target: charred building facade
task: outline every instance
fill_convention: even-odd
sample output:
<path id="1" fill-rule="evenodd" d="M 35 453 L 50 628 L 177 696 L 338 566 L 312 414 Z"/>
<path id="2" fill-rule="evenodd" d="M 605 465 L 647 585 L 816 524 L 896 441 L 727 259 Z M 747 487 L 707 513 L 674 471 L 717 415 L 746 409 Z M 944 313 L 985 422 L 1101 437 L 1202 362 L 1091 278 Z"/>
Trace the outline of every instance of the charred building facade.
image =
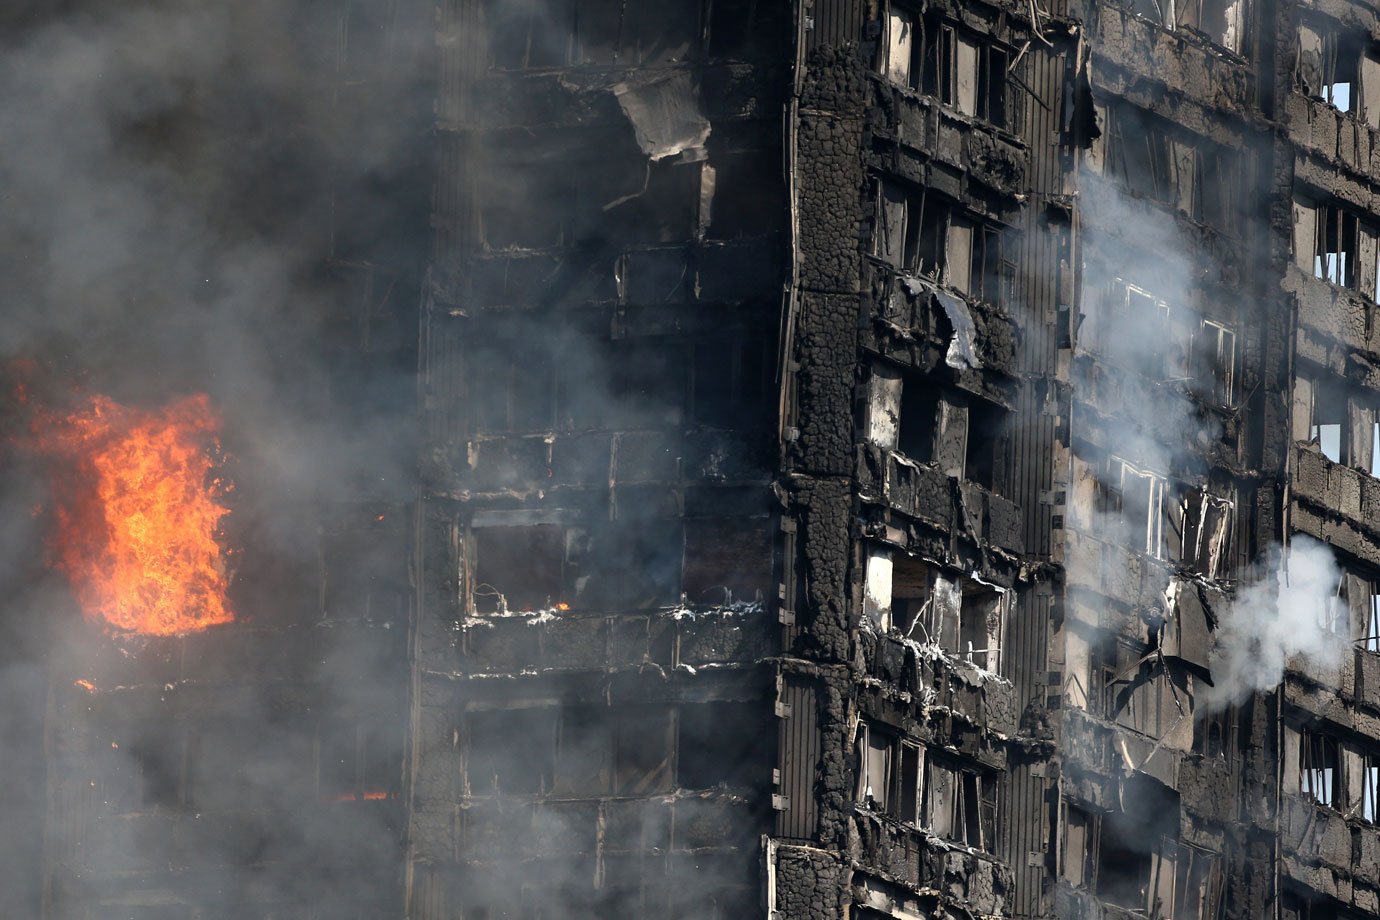
<path id="1" fill-rule="evenodd" d="M 331 204 L 307 211 L 331 231 L 304 256 L 327 397 L 302 408 L 330 420 L 333 450 L 368 457 L 310 496 L 242 516 L 239 623 L 157 642 L 53 641 L 34 772 L 45 785 L 43 851 L 30 853 L 43 917 L 713 918 L 1126 917 L 1311 920 L 1380 914 L 1380 343 L 1380 9 L 1359 0 L 800 0 L 445 0 L 439 3 L 332 0 L 274 22 L 314 94 L 274 161 Z M 302 193 L 266 202 L 257 219 L 301 220 Z M 263 151 L 258 121 L 236 138 Z"/>

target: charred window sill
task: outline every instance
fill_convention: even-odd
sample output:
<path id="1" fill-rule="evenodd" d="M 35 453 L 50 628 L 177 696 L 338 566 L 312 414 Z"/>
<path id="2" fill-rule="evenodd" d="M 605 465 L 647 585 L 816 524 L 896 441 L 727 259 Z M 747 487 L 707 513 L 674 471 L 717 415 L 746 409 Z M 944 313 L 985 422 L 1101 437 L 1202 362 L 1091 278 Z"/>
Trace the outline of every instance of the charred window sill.
<path id="1" fill-rule="evenodd" d="M 1343 166 L 1360 182 L 1368 184 L 1374 174 L 1380 152 L 1380 131 L 1363 121 L 1356 111 L 1342 112 L 1325 101 L 1307 96 L 1295 89 L 1284 100 L 1284 120 L 1289 137 L 1300 146 L 1333 164 Z"/>
<path id="2" fill-rule="evenodd" d="M 997 125 L 978 116 L 965 114 L 952 104 L 942 102 L 939 98 L 913 87 L 902 85 L 874 72 L 868 72 L 868 78 L 872 85 L 874 97 L 873 106 L 881 105 L 877 97 L 891 96 L 895 100 L 899 100 L 903 106 L 927 111 L 936 110 L 945 122 L 966 129 L 983 132 L 1024 154 L 1029 148 L 1027 141 L 1009 128 Z M 933 151 L 918 141 L 908 139 L 900 142 L 907 146 L 925 152 Z"/>
<path id="3" fill-rule="evenodd" d="M 1342 518 L 1350 525 L 1351 532 L 1326 537 L 1328 541 L 1368 562 L 1380 559 L 1380 551 L 1373 546 L 1380 538 L 1380 480 L 1363 471 L 1340 464 L 1325 456 L 1315 442 L 1295 442 L 1292 482 L 1295 505 L 1307 505 L 1315 512 L 1312 517 L 1295 522 L 1296 529 L 1311 533 L 1321 539 L 1326 535 L 1309 524 Z"/>
<path id="4" fill-rule="evenodd" d="M 875 810 L 866 804 L 854 802 L 853 807 L 854 815 L 858 819 L 874 822 L 891 838 L 905 838 L 909 843 L 908 849 L 916 845 L 945 853 L 960 853 L 970 858 L 1004 867 L 1006 863 L 994 853 L 974 847 L 953 839 L 936 834 L 928 828 L 904 821 Z"/>

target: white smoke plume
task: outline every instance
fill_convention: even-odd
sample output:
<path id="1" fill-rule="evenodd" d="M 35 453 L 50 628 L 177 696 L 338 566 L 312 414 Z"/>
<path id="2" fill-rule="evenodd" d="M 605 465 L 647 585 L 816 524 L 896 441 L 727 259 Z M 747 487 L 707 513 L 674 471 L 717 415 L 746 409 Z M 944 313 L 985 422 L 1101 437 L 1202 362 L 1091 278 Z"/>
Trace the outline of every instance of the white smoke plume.
<path id="1" fill-rule="evenodd" d="M 1316 669 L 1335 667 L 1349 648 L 1346 604 L 1339 591 L 1342 574 L 1329 546 L 1306 536 L 1296 534 L 1287 549 L 1273 546 L 1258 578 L 1242 588 L 1219 624 L 1211 669 L 1215 683 L 1205 699 L 1209 708 L 1237 703 L 1253 691 L 1270 691 L 1282 681 L 1286 665 L 1292 658 L 1301 657 Z M 1337 632 L 1329 628 L 1336 617 Z"/>

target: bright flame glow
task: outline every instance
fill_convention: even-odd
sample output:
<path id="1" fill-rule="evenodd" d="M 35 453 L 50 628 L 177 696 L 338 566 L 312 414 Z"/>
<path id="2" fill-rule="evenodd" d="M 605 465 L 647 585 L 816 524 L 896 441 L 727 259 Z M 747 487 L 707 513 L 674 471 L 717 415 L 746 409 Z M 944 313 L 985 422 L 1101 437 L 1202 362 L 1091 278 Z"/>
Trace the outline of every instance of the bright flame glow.
<path id="1" fill-rule="evenodd" d="M 215 474 L 219 419 L 206 395 L 195 395 L 152 411 L 123 406 L 104 396 L 91 397 L 85 407 L 63 418 L 41 417 L 35 426 L 40 449 L 58 458 L 62 472 L 54 477 L 55 564 L 67 577 L 88 619 L 102 620 L 121 632 L 164 636 L 196 631 L 234 620 L 226 598 L 228 579 L 217 535 L 221 518 L 230 512 L 219 501 L 231 487 Z"/>

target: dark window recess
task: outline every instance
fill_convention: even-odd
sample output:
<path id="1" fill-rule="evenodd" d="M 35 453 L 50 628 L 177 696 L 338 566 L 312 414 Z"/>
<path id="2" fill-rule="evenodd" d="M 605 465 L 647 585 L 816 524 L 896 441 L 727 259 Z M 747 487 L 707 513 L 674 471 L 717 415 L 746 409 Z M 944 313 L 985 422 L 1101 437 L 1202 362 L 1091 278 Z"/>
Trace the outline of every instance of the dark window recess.
<path id="1" fill-rule="evenodd" d="M 937 835 L 980 850 L 993 850 L 996 845 L 996 778 L 994 774 L 963 769 L 946 759 L 930 757 L 925 768 L 922 825 Z"/>
<path id="2" fill-rule="evenodd" d="M 1058 853 L 1061 861 L 1059 868 L 1060 877 L 1076 887 L 1085 888 L 1091 887 L 1096 876 L 1096 856 L 1098 852 L 1098 834 L 1100 822 L 1098 816 L 1083 808 L 1064 800 L 1062 804 L 1063 810 L 1062 845 Z"/>
<path id="3" fill-rule="evenodd" d="M 619 342 L 608 352 L 612 366 L 607 404 L 599 413 L 605 425 L 611 427 L 656 427 L 681 425 L 684 418 L 684 383 L 686 375 L 684 353 L 678 346 L 663 342 Z"/>
<path id="4" fill-rule="evenodd" d="M 630 610 L 667 605 L 676 602 L 680 597 L 683 542 L 680 520 L 665 518 L 643 518 L 608 522 L 591 531 L 572 534 L 567 555 L 567 582 L 576 588 L 570 604 L 577 609 Z"/>
<path id="5" fill-rule="evenodd" d="M 574 23 L 574 0 L 486 0 L 483 8 L 484 24 L 489 38 L 490 64 L 493 68 L 509 70 L 557 67 L 567 65 L 570 57 L 570 44 Z"/>
<path id="6" fill-rule="evenodd" d="M 757 703 L 714 702 L 680 705 L 677 756 L 677 785 L 689 789 L 704 789 L 726 786 L 731 789 L 762 789 L 770 778 L 777 727 L 770 718 L 770 708 Z"/>
<path id="7" fill-rule="evenodd" d="M 1300 732 L 1299 755 L 1299 792 L 1320 804 L 1335 808 L 1340 806 L 1342 799 L 1339 765 L 1339 744 L 1335 738 L 1316 731 L 1305 730 Z"/>
<path id="8" fill-rule="evenodd" d="M 515 164 L 496 161 L 488 171 L 488 179 L 481 193 L 480 223 L 484 247 L 491 251 L 541 249 L 559 246 L 570 242 L 569 229 L 575 222 L 577 197 L 569 171 L 557 163 Z"/>
<path id="9" fill-rule="evenodd" d="M 772 545 L 769 520 L 764 518 L 724 518 L 720 519 L 688 519 L 685 523 L 683 590 L 691 604 L 716 604 L 737 601 L 763 601 L 770 596 L 772 584 Z"/>
<path id="10" fill-rule="evenodd" d="M 472 576 L 471 592 L 475 611 L 483 613 L 545 609 L 555 604 L 568 601 L 565 590 L 567 582 L 565 571 L 567 533 L 564 527 L 557 525 L 475 527 L 472 533 L 473 551 L 470 569 Z"/>
<path id="11" fill-rule="evenodd" d="M 606 210 L 608 220 L 601 230 L 608 238 L 637 243 L 665 243 L 691 240 L 695 235 L 701 199 L 701 162 L 684 163 L 674 159 L 647 163 L 636 168 L 638 173 L 645 171 L 645 181 Z"/>
<path id="12" fill-rule="evenodd" d="M 786 222 L 786 191 L 779 157 L 766 151 L 711 155 L 710 162 L 714 172 L 714 185 L 707 236 L 712 239 L 727 240 L 764 235 L 783 228 Z"/>
<path id="13" fill-rule="evenodd" d="M 396 720 L 381 716 L 365 720 L 345 718 L 327 720 L 321 724 L 318 733 L 319 755 L 319 791 L 323 799 L 334 801 L 381 801 L 397 798 L 400 788 L 403 739 L 403 727 Z"/>
<path id="14" fill-rule="evenodd" d="M 468 390 L 471 395 L 470 410 L 475 430 L 486 433 L 500 433 L 551 430 L 555 424 L 556 366 L 549 349 L 531 344 L 491 339 L 472 344 L 467 355 Z"/>
<path id="15" fill-rule="evenodd" d="M 410 590 L 407 579 L 401 517 L 384 513 L 367 515 L 370 519 L 365 525 L 345 531 L 322 534 L 322 547 L 324 616 L 331 619 L 364 619 L 380 621 L 403 621 L 407 618 Z"/>
<path id="16" fill-rule="evenodd" d="M 940 387 L 922 374 L 912 373 L 905 376 L 902 388 L 898 426 L 898 448 L 903 455 L 918 463 L 929 463 L 933 459 L 935 428 L 940 398 Z"/>
<path id="17" fill-rule="evenodd" d="M 1185 492 L 1179 506 L 1179 522 L 1170 521 L 1170 541 L 1179 540 L 1178 559 L 1184 566 L 1209 578 L 1222 577 L 1228 569 L 1234 520 L 1234 503 L 1229 499 L 1219 497 L 1202 488 L 1192 488 Z"/>
<path id="18" fill-rule="evenodd" d="M 1152 887 L 1152 871 L 1158 864 L 1157 853 L 1164 838 L 1177 839 L 1179 832 L 1179 803 L 1177 794 L 1148 779 L 1134 778 L 1128 785 L 1134 786 L 1135 797 L 1128 792 L 1123 797 L 1127 810 L 1106 814 L 1101 820 L 1095 887 L 1098 897 L 1114 905 L 1133 910 L 1143 910 L 1152 905 L 1156 893 Z M 1176 916 L 1162 911 L 1150 915 Z"/>
<path id="19" fill-rule="evenodd" d="M 612 723 L 618 717 L 608 707 L 569 707 L 562 710 L 558 736 L 558 749 L 553 787 L 554 793 L 560 795 L 606 795 L 611 793 L 613 765 L 611 734 Z"/>
<path id="20" fill-rule="evenodd" d="M 925 563 L 917 558 L 897 552 L 892 555 L 892 623 L 902 635 L 913 638 L 923 638 L 923 633 L 917 634 L 917 624 L 929 632 L 932 626 L 932 618 L 925 614 L 934 607 L 930 568 Z"/>
<path id="21" fill-rule="evenodd" d="M 609 715 L 613 724 L 614 758 L 614 794 L 643 796 L 669 791 L 672 785 L 671 768 L 672 741 L 670 712 L 666 706 L 632 706 L 621 708 L 615 716 Z"/>
<path id="22" fill-rule="evenodd" d="M 789 24 L 788 8 L 763 0 L 709 0 L 709 54 L 714 57 L 737 57 L 751 54 L 755 59 L 770 60 L 784 48 L 789 36 Z"/>
<path id="23" fill-rule="evenodd" d="M 878 182 L 877 203 L 873 227 L 873 254 L 902 272 L 933 277 L 971 297 L 995 302 L 1003 298 L 1006 279 L 1013 268 L 1004 257 L 1003 230 L 971 217 L 948 199 L 889 180 Z"/>
<path id="24" fill-rule="evenodd" d="M 159 810 L 176 808 L 182 804 L 185 755 L 184 733 L 179 725 L 151 723 L 135 729 L 122 746 L 113 749 L 119 764 L 115 786 L 122 794 L 114 797 L 129 810 Z"/>
<path id="25" fill-rule="evenodd" d="M 1281 920 L 1361 920 L 1369 914 L 1359 911 L 1349 910 L 1336 902 L 1317 895 L 1306 894 L 1299 892 L 1288 891 L 1284 893 L 1281 902 Z"/>
<path id="26" fill-rule="evenodd" d="M 734 340 L 730 339 L 698 343 L 693 346 L 693 418 L 698 424 L 714 428 L 737 429 L 749 428 L 762 421 L 769 410 L 774 392 L 773 374 L 774 370 L 773 360 L 767 341 L 759 339 Z"/>
<path id="27" fill-rule="evenodd" d="M 996 490 L 1005 468 L 1005 448 L 1009 413 L 1004 408 L 978 400 L 972 400 L 969 407 L 969 414 L 965 478 L 991 490 Z"/>
<path id="28" fill-rule="evenodd" d="M 518 795 L 550 793 L 553 784 L 556 726 L 559 710 L 554 707 L 531 708 L 472 711 L 466 714 L 464 724 L 468 787 L 471 795 Z"/>

